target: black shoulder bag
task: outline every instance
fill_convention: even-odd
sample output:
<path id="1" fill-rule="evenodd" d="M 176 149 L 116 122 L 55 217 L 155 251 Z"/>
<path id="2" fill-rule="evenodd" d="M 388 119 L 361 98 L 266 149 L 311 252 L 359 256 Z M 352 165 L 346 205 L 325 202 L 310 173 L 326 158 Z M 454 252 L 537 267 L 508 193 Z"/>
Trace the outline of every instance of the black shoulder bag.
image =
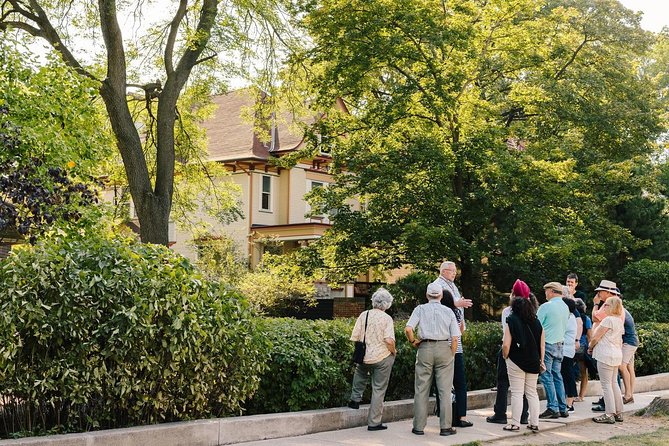
<path id="1" fill-rule="evenodd" d="M 363 338 L 363 341 L 355 341 L 354 350 L 352 360 L 354 363 L 361 364 L 363 363 L 366 351 L 366 334 L 367 324 L 369 315 L 369 311 L 368 309 L 365 321 L 365 326 Z"/>

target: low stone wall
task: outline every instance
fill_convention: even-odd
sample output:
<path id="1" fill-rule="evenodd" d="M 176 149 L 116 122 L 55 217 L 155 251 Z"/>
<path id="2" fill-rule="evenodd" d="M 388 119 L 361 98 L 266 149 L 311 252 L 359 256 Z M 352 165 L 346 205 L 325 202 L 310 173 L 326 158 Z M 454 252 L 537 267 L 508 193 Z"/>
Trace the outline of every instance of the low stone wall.
<path id="1" fill-rule="evenodd" d="M 164 424 L 75 434 L 71 434 L 0 441 L 0 446 L 179 446 L 214 446 L 292 436 L 364 426 L 367 421 L 367 406 L 363 405 L 359 410 L 344 408 L 337 408 L 287 413 L 247 416 Z M 385 402 L 383 422 L 389 422 L 407 419 L 413 417 L 413 400 Z M 640 393 L 669 389 L 669 373 L 637 378 L 635 390 Z M 495 392 L 488 390 L 468 392 L 468 408 L 475 409 L 490 407 L 494 404 Z M 596 396 L 602 392 L 598 381 L 590 381 L 588 396 Z M 434 401 L 430 402 L 432 410 Z M 542 388 L 539 395 L 543 395 Z"/>

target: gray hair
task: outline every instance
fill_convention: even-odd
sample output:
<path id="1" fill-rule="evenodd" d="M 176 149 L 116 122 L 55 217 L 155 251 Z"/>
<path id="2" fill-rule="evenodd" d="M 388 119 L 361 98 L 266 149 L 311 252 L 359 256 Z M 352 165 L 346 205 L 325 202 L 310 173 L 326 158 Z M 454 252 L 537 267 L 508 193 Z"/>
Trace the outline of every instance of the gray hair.
<path id="1" fill-rule="evenodd" d="M 384 311 L 390 308 L 393 302 L 393 298 L 389 291 L 384 288 L 379 288 L 373 293 L 371 300 L 372 304 L 372 308 L 378 309 Z"/>
<path id="2" fill-rule="evenodd" d="M 562 297 L 571 298 L 570 292 L 568 287 L 566 286 L 562 286 Z"/>
<path id="3" fill-rule="evenodd" d="M 440 272 L 451 267 L 456 270 L 456 266 L 454 262 L 450 261 L 444 261 L 440 266 Z"/>

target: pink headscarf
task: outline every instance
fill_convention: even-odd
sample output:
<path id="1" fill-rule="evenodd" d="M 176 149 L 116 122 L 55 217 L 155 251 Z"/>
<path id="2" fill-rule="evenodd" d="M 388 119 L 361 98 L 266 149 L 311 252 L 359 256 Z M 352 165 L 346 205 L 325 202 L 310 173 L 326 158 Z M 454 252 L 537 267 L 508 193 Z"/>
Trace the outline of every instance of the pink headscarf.
<path id="1" fill-rule="evenodd" d="M 519 279 L 517 279 L 514 284 L 512 288 L 512 294 L 517 297 L 521 297 L 527 299 L 529 299 L 530 289 L 528 285 L 523 281 Z"/>

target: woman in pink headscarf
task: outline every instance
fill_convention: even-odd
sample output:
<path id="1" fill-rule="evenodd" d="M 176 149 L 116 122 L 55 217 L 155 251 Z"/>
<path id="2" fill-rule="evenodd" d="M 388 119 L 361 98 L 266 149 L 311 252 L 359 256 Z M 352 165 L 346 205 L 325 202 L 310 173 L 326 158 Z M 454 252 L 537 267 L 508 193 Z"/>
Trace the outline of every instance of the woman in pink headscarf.
<path id="1" fill-rule="evenodd" d="M 511 303 L 511 313 L 507 319 L 505 327 L 502 348 L 502 354 L 506 361 L 512 399 L 512 421 L 503 428 L 508 431 L 518 431 L 520 427 L 520 421 L 523 404 L 523 395 L 527 398 L 529 409 L 529 421 L 528 428 L 534 432 L 538 432 L 539 400 L 537 392 L 537 382 L 539 374 L 542 370 L 544 355 L 544 336 L 543 329 L 536 315 L 536 306 L 531 303 L 529 287 L 523 281 L 517 280 L 513 288 L 513 297 Z"/>

